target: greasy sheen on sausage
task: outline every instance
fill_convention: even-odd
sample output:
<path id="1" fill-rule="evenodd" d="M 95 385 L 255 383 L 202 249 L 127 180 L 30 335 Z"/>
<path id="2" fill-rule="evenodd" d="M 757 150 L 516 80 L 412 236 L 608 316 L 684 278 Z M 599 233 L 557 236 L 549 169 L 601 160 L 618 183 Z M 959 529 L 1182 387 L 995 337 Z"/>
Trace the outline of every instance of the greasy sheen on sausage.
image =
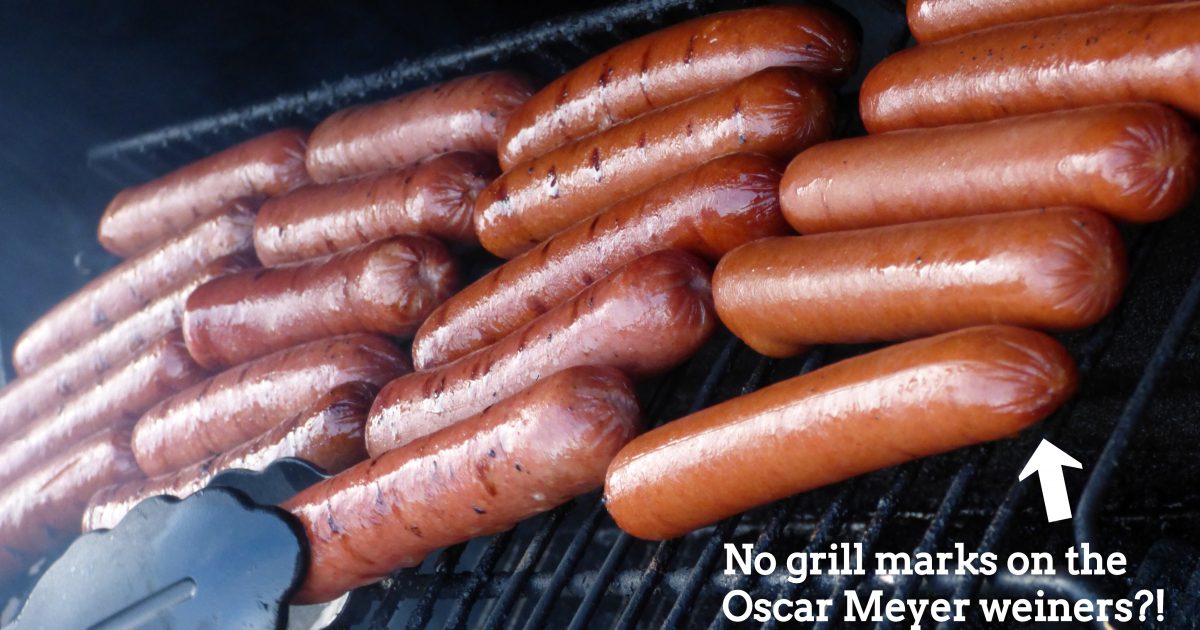
<path id="1" fill-rule="evenodd" d="M 189 351 L 199 364 L 211 369 L 237 365 L 298 344 L 350 333 L 367 332 L 399 337 L 411 336 L 428 314 L 458 287 L 458 266 L 440 242 L 424 236 L 398 236 L 318 259 L 224 276 L 199 286 L 188 298 L 182 326 Z"/>
<path id="2" fill-rule="evenodd" d="M 659 374 L 684 361 L 707 340 L 715 327 L 708 267 L 694 256 L 677 250 L 663 250 L 635 260 L 492 345 L 433 370 L 406 375 L 386 385 L 374 403 L 366 430 L 368 451 L 373 457 L 460 421 L 513 394 L 549 374 L 578 365 L 602 365 L 616 367 L 636 380 Z"/>
<path id="3" fill-rule="evenodd" d="M 1059 343 L 1042 333 L 1006 326 L 984 326 L 904 343 L 848 359 L 720 404 L 662 426 L 632 440 L 611 463 L 606 479 L 605 504 L 618 526 L 635 537 L 657 540 L 675 537 L 759 505 L 907 461 L 1013 435 L 1050 414 L 1075 392 L 1077 377 L 1073 359 Z"/>
<path id="4" fill-rule="evenodd" d="M 796 67 L 822 80 L 839 81 L 848 77 L 856 67 L 859 46 L 857 34 L 842 19 L 828 11 L 812 6 L 766 6 L 702 16 L 618 45 L 550 83 L 515 112 L 499 142 L 498 157 L 505 170 L 589 134 L 650 111 L 726 85 L 769 67 L 780 66 Z"/>
<path id="5" fill-rule="evenodd" d="M 467 246 L 479 245 L 471 222 L 476 197 L 499 173 L 494 158 L 482 154 L 458 151 L 437 156 L 406 168 L 324 185 L 310 185 L 263 203 L 254 226 L 254 248 L 263 265 L 270 266 L 328 255 L 346 249 L 401 234 L 423 234 L 451 243 Z"/>
<path id="6" fill-rule="evenodd" d="M 1074 13 L 1084 13 L 1108 8 L 1115 5 L 1160 4 L 1173 0 L 929 0 L 908 0 L 906 8 L 909 27 L 914 39 L 924 44 L 1000 25 Z"/>
<path id="7" fill-rule="evenodd" d="M 1119 219 L 1138 223 L 1163 219 L 1184 207 L 1195 191 L 1200 160 L 1197 140 L 1187 121 L 1171 109 L 1150 102 L 1099 106 L 936 128 L 903 130 L 825 143 L 804 151 L 791 162 L 781 184 L 781 205 L 790 224 L 802 234 L 852 229 L 964 215 L 1054 206 L 1082 206 L 1099 210 Z"/>
<path id="8" fill-rule="evenodd" d="M 175 329 L 123 365 L 116 368 L 99 383 L 63 404 L 60 408 L 34 420 L 25 429 L 0 445 L 0 486 L 5 485 L 46 459 L 62 451 L 86 437 L 108 428 L 130 428 L 145 411 L 162 400 L 203 380 L 208 375 L 189 355 L 179 331 Z"/>
<path id="9" fill-rule="evenodd" d="M 1104 11 L 1061 16 L 1005 25 L 900 51 L 876 65 L 866 77 L 860 93 L 860 111 L 865 126 L 872 133 L 917 127 L 931 127 L 1115 102 L 1154 101 L 1171 105 L 1193 116 L 1200 116 L 1200 37 L 1200 1 L 1143 7 L 1119 7 Z"/>
<path id="10" fill-rule="evenodd" d="M 425 556 L 439 548 L 511 528 L 519 522 L 600 486 L 611 458 L 639 431 L 641 421 L 635 392 L 628 378 L 614 368 L 578 367 L 559 372 L 457 424 L 361 464 L 301 492 L 281 506 L 299 519 L 309 539 L 310 559 L 306 579 L 294 601 L 301 603 L 328 601 L 360 585 L 372 583 L 400 568 L 418 565 Z"/>
<path id="11" fill-rule="evenodd" d="M 1092 210 L 1061 208 L 966 217 L 842 232 L 760 240 L 730 252 L 715 269 L 713 285 L 717 314 L 732 332 L 760 353 L 778 357 L 796 355 L 810 345 L 906 339 L 981 324 L 1007 324 L 1054 330 L 1075 330 L 1095 323 L 1109 313 L 1120 299 L 1128 273 L 1122 238 L 1109 220 Z"/>
<path id="12" fill-rule="evenodd" d="M 442 303 L 423 323 L 412 344 L 415 369 L 429 370 L 493 343 L 632 260 L 659 249 L 682 249 L 714 263 L 725 253 L 743 243 L 789 232 L 778 207 L 778 186 L 781 169 L 778 160 L 755 154 L 732 154 L 714 160 L 653 187 L 563 231 L 531 250 L 494 270 Z"/>
<path id="13" fill-rule="evenodd" d="M 219 210 L 236 198 L 277 195 L 309 183 L 304 164 L 307 131 L 285 129 L 262 135 L 199 160 L 152 181 L 120 191 L 108 205 L 100 221 L 98 235 L 103 248 L 116 255 L 126 257 L 141 253 L 156 243 L 182 232 L 199 220 Z"/>
<path id="14" fill-rule="evenodd" d="M 187 283 L 205 266 L 224 256 L 251 251 L 256 203 L 250 200 L 235 200 L 218 213 L 196 224 L 183 233 L 136 257 L 128 259 L 93 280 L 38 319 L 18 338 L 13 349 L 13 363 L 18 374 L 25 375 L 51 362 L 65 351 L 91 339 L 117 322 L 148 306 L 154 300 Z"/>
<path id="15" fill-rule="evenodd" d="M 97 384 L 111 370 L 125 362 L 180 325 L 186 299 L 195 286 L 210 279 L 256 266 L 257 262 L 249 253 L 222 257 L 208 265 L 186 285 L 156 300 L 142 310 L 115 324 L 111 328 L 31 374 L 18 378 L 0 390 L 0 437 L 9 437 L 36 418 L 58 408 L 69 399 Z"/>
<path id="16" fill-rule="evenodd" d="M 507 259 L 529 250 L 557 232 L 617 202 L 719 156 L 736 152 L 755 152 L 786 160 L 805 148 L 832 136 L 835 110 L 830 89 L 796 68 L 769 68 L 720 89 L 632 119 L 513 167 L 482 192 L 477 201 L 474 218 L 476 232 L 484 249 Z"/>
<path id="17" fill-rule="evenodd" d="M 410 370 L 407 357 L 394 343 L 380 336 L 369 334 L 353 334 L 309 343 L 281 351 L 228 370 L 163 401 L 145 413 L 135 426 L 132 438 L 133 449 L 140 468 L 150 476 L 162 475 L 204 460 L 261 435 L 307 408 L 335 387 L 347 382 L 360 381 L 379 386 Z"/>
<path id="18" fill-rule="evenodd" d="M 109 429 L 95 435 L 37 465 L 16 481 L 0 488 L 0 553 L 19 560 L 21 570 L 41 557 L 66 545 L 80 533 L 80 519 L 91 496 L 103 487 L 124 482 L 142 476 L 130 452 L 128 431 Z M 13 576 L 0 573 L 0 585 Z"/>
<path id="19" fill-rule="evenodd" d="M 524 78 L 511 72 L 490 72 L 455 79 L 382 101 L 343 109 L 329 116 L 313 130 L 306 159 L 308 172 L 314 181 L 324 184 L 340 179 L 409 166 L 428 156 L 454 151 L 467 151 L 494 154 L 499 136 L 513 112 L 532 95 L 532 88 Z"/>
<path id="20" fill-rule="evenodd" d="M 276 460 L 287 457 L 299 458 L 316 465 L 331 474 L 335 474 L 367 458 L 363 435 L 363 426 L 378 387 L 365 382 L 349 382 L 336 387 L 320 398 L 309 408 L 259 436 L 205 461 L 165 475 L 113 485 L 98 492 L 92 498 L 82 519 L 83 532 L 113 527 L 140 502 L 150 497 L 164 495 L 184 498 L 205 487 L 217 473 L 233 469 L 261 470 Z"/>

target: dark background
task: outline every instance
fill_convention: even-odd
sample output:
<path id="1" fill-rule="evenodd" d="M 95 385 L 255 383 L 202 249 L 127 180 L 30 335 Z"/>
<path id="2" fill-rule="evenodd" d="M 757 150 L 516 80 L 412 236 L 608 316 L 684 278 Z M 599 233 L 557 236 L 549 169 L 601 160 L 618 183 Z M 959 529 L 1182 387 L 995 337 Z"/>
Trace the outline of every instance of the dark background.
<path id="1" fill-rule="evenodd" d="M 96 244 L 95 227 L 106 202 L 120 187 L 86 167 L 85 154 L 90 147 L 165 126 L 302 90 L 323 82 L 375 70 L 400 61 L 556 16 L 605 4 L 594 0 L 568 3 L 527 2 L 506 4 L 441 0 L 434 2 L 215 1 L 198 4 L 140 0 L 89 2 L 78 0 L 15 0 L 0 7 L 0 264 L 0 344 L 6 373 L 11 376 L 9 357 L 13 341 L 38 315 L 116 261 Z"/>

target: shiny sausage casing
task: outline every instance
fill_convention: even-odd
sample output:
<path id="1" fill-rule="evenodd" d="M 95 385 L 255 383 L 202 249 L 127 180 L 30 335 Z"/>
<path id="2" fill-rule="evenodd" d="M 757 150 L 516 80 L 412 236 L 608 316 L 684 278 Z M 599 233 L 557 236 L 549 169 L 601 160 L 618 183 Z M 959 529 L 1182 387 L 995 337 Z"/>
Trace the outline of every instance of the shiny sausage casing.
<path id="1" fill-rule="evenodd" d="M 426 157 L 452 151 L 467 151 L 494 154 L 499 136 L 513 111 L 529 98 L 533 91 L 525 79 L 511 72 L 490 72 L 455 79 L 379 102 L 344 109 L 329 116 L 313 130 L 307 155 L 307 169 L 313 180 L 323 184 L 349 177 L 408 166 Z"/>
<path id="2" fill-rule="evenodd" d="M 106 331 L 33 373 L 16 379 L 0 390 L 0 437 L 10 436 L 36 418 L 52 411 L 74 396 L 98 383 L 111 370 L 145 349 L 164 335 L 179 327 L 186 299 L 195 286 L 210 279 L 256 266 L 257 262 L 250 255 L 243 254 L 224 257 L 208 265 L 188 284 L 153 302 L 147 307 L 119 322 Z"/>
<path id="3" fill-rule="evenodd" d="M 439 548 L 511 528 L 520 521 L 561 504 L 600 485 L 612 456 L 637 433 L 640 423 L 636 395 L 627 377 L 613 368 L 579 367 L 556 373 L 467 419 L 305 489 L 281 506 L 299 518 L 309 539 L 310 561 L 305 582 L 294 600 L 298 603 L 328 601 L 360 585 L 374 582 L 399 568 L 416 566 L 426 555 Z"/>
<path id="4" fill-rule="evenodd" d="M 739 248 L 723 258 L 714 274 L 714 299 L 720 320 L 755 350 L 773 357 L 791 356 L 811 345 L 905 339 L 981 324 L 1007 324 L 1068 331 L 1094 324 L 1112 310 L 1123 292 L 1127 275 L 1125 252 L 1119 233 L 1105 217 L 1091 210 L 1066 208 L 976 216 L 842 232 L 761 240 Z"/>
<path id="5" fill-rule="evenodd" d="M 756 152 L 787 160 L 806 147 L 831 137 L 835 114 L 830 90 L 797 68 L 769 68 L 730 85 L 625 122 L 513 167 L 480 194 L 475 209 L 475 227 L 482 246 L 498 256 L 510 258 L 530 249 L 557 232 L 613 204 L 716 157 L 733 152 Z"/>
<path id="6" fill-rule="evenodd" d="M 605 500 L 608 510 L 622 530 L 640 538 L 660 540 L 675 537 L 762 504 L 879 469 L 950 450 L 1010 436 L 1050 414 L 1075 392 L 1077 376 L 1073 362 L 1062 345 L 1042 333 L 1006 326 L 984 326 L 904 343 L 846 360 L 717 405 L 665 425 L 634 439 L 613 461 L 607 475 Z"/>
<path id="7" fill-rule="evenodd" d="M 182 232 L 199 220 L 217 211 L 236 198 L 281 194 L 310 182 L 303 164 L 307 131 L 286 129 L 265 134 L 194 162 L 155 180 L 123 190 L 108 204 L 99 224 L 99 240 L 104 248 L 115 255 L 126 257 L 140 253 L 156 243 Z"/>
<path id="8" fill-rule="evenodd" d="M 187 283 L 205 266 L 223 256 L 251 251 L 256 202 L 236 199 L 220 212 L 194 225 L 185 232 L 138 256 L 127 260 L 93 280 L 38 319 L 18 339 L 13 349 L 13 364 L 19 374 L 24 375 L 52 361 L 64 351 L 85 342 L 169 292 Z"/>
<path id="9" fill-rule="evenodd" d="M 324 185 L 311 185 L 264 202 L 254 226 L 254 248 L 263 265 L 271 266 L 322 256 L 400 234 L 424 234 L 452 243 L 470 246 L 479 244 L 471 220 L 477 194 L 499 174 L 493 157 L 460 151 L 440 155 L 408 168 Z"/>
<path id="10" fill-rule="evenodd" d="M 175 329 L 125 364 L 116 368 L 99 383 L 63 404 L 60 408 L 33 421 L 26 429 L 0 445 L 0 487 L 53 455 L 63 451 L 83 438 L 108 428 L 130 428 L 145 411 L 162 400 L 203 380 L 208 375 L 189 355 L 179 331 Z"/>
<path id="11" fill-rule="evenodd" d="M 372 334 L 356 334 L 313 342 L 278 352 L 221 373 L 158 404 L 143 415 L 134 428 L 132 439 L 133 449 L 139 465 L 148 475 L 155 476 L 174 471 L 216 455 L 262 434 L 307 408 L 333 388 L 346 382 L 361 381 L 379 386 L 409 370 L 409 363 L 403 352 L 387 339 Z"/>
<path id="12" fill-rule="evenodd" d="M 789 66 L 798 68 L 822 80 L 845 80 L 857 65 L 858 35 L 840 18 L 825 10 L 809 6 L 767 6 L 703 16 L 623 43 L 595 57 L 541 89 L 512 115 L 498 145 L 500 164 L 506 170 L 581 137 L 650 111 L 726 85 L 768 67 Z"/>
<path id="13" fill-rule="evenodd" d="M 1099 210 L 1124 221 L 1145 222 L 1163 219 L 1182 208 L 1195 192 L 1200 158 L 1196 137 L 1182 117 L 1167 107 L 1146 103 L 1101 106 L 955 126 L 898 131 L 826 143 L 799 154 L 789 166 L 781 184 L 781 204 L 788 221 L 800 233 L 826 232 L 965 215 L 1054 206 L 1082 206 Z"/>
<path id="14" fill-rule="evenodd" d="M 298 344 L 348 333 L 369 332 L 393 336 L 410 336 L 430 312 L 453 292 L 459 283 L 457 265 L 441 243 L 424 236 L 397 236 L 322 258 L 225 276 L 201 285 L 188 298 L 183 320 L 183 331 L 190 353 L 202 365 L 211 369 L 236 365 Z"/>
<path id="15" fill-rule="evenodd" d="M 712 311 L 709 272 L 703 261 L 679 250 L 665 250 L 637 259 L 495 343 L 434 370 L 406 375 L 386 385 L 374 403 L 366 430 L 368 451 L 373 457 L 470 416 L 532 384 L 544 376 L 576 365 L 605 365 L 618 368 L 635 379 L 659 374 L 683 361 L 705 342 L 717 323 Z"/>
<path id="16" fill-rule="evenodd" d="M 1109 8 L 1115 5 L 1160 4 L 1171 0 L 936 0 L 908 0 L 906 8 L 909 28 L 916 41 L 924 44 L 1000 25 L 1074 13 L 1082 13 Z"/>
<path id="17" fill-rule="evenodd" d="M 350 382 L 336 387 L 320 398 L 308 409 L 255 438 L 201 463 L 168 474 L 107 487 L 93 496 L 83 517 L 83 531 L 114 527 L 134 506 L 149 497 L 163 495 L 183 498 L 205 487 L 216 474 L 231 469 L 261 470 L 275 460 L 287 457 L 299 458 L 316 465 L 331 474 L 335 474 L 367 458 L 363 436 L 363 426 L 378 387 L 368 383 Z"/>
<path id="18" fill-rule="evenodd" d="M 716 159 L 649 189 L 557 234 L 544 243 L 496 269 L 458 293 L 436 309 L 422 325 L 413 342 L 414 365 L 419 371 L 437 367 L 496 341 L 630 261 L 655 250 L 671 248 L 687 251 L 715 263 L 724 253 L 746 242 L 788 232 L 778 204 L 779 162 L 762 155 L 734 154 Z"/>
<path id="19" fill-rule="evenodd" d="M 1200 2 L 1182 4 L 1120 8 L 1005 25 L 898 52 L 874 67 L 865 79 L 860 94 L 860 109 L 864 125 L 872 133 L 917 127 L 931 127 L 1108 103 L 1157 100 L 1197 117 L 1200 113 Z"/>

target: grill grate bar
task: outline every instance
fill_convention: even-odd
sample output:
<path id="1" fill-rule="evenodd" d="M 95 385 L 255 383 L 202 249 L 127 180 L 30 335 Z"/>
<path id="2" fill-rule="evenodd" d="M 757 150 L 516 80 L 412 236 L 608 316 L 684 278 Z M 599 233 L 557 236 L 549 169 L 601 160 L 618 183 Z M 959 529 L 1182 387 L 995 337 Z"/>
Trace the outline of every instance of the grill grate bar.
<path id="1" fill-rule="evenodd" d="M 569 503 L 551 511 L 542 526 L 529 542 L 517 568 L 505 581 L 505 586 L 500 596 L 493 604 L 487 619 L 481 627 L 488 628 L 498 628 L 503 625 L 518 594 L 541 557 L 571 504 Z"/>
<path id="2" fill-rule="evenodd" d="M 491 540 L 481 556 L 464 586 L 463 592 L 455 596 L 456 600 L 445 625 L 446 630 L 457 630 L 465 626 L 475 601 L 478 597 L 490 578 L 496 564 L 513 538 L 513 530 L 509 530 L 498 535 Z"/>
<path id="3" fill-rule="evenodd" d="M 434 572 L 434 578 L 418 600 L 414 609 L 410 614 L 406 628 L 413 630 L 424 627 L 427 623 L 438 594 L 442 588 L 446 584 L 465 548 L 465 543 L 451 547 L 445 550 L 439 555 Z M 380 607 L 384 612 L 391 613 L 395 612 L 395 606 L 391 607 Z M 399 593 L 402 589 L 391 589 Z"/>
<path id="4" fill-rule="evenodd" d="M 525 626 L 526 630 L 537 630 L 543 627 L 544 621 L 576 566 L 605 512 L 602 500 L 596 500 L 589 513 L 580 526 L 551 577 L 550 582 L 542 593 L 527 619 Z"/>
<path id="5" fill-rule="evenodd" d="M 795 506 L 795 500 L 787 499 L 776 504 L 771 510 L 771 514 L 766 525 L 756 540 L 752 549 L 752 557 L 765 551 L 774 539 L 782 532 L 784 525 Z M 750 586 L 755 576 L 751 574 L 739 574 L 735 576 L 734 581 L 729 590 L 745 590 Z M 721 630 L 728 625 L 729 619 L 721 614 L 717 614 L 709 626 L 710 630 Z"/>

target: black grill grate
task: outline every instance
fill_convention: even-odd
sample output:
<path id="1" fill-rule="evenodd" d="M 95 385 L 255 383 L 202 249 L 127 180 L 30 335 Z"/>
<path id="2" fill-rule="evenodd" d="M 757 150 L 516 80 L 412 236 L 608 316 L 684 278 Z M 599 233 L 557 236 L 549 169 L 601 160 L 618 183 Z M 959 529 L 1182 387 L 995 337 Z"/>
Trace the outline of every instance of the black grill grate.
<path id="1" fill-rule="evenodd" d="M 1101 582 L 997 576 L 989 580 L 903 577 L 894 580 L 815 577 L 797 586 L 778 574 L 763 577 L 723 576 L 723 543 L 736 542 L 779 553 L 825 550 L 831 542 L 862 542 L 866 548 L 893 551 L 939 551 L 959 541 L 976 550 L 1060 551 L 1076 540 L 1127 553 L 1134 567 L 1157 540 L 1169 536 L 1200 545 L 1197 523 L 1199 467 L 1189 463 L 1200 441 L 1189 414 L 1200 408 L 1196 378 L 1200 344 L 1193 322 L 1200 300 L 1200 255 L 1189 236 L 1200 228 L 1200 211 L 1193 207 L 1165 224 L 1127 231 L 1132 263 L 1130 288 L 1119 310 L 1091 331 L 1061 336 L 1080 363 L 1081 394 L 1049 420 L 1018 438 L 924 460 L 788 499 L 669 542 L 636 541 L 616 529 L 595 492 L 505 533 L 451 548 L 373 588 L 377 601 L 354 626 L 367 628 L 434 627 L 728 627 L 719 607 L 724 592 L 741 587 L 756 597 L 820 597 L 849 588 L 882 588 L 900 596 L 926 591 L 967 596 L 983 589 L 1027 594 L 1038 588 L 1076 598 L 1129 590 L 1128 581 Z M 464 73 L 509 66 L 545 80 L 626 39 L 697 14 L 749 4 L 716 0 L 640 0 L 543 24 L 469 47 L 397 63 L 388 69 L 94 148 L 87 156 L 93 168 L 121 183 L 138 182 L 232 143 L 282 125 L 312 124 L 339 107 L 380 98 Z M 824 348 L 798 360 L 774 361 L 758 356 L 728 334 L 721 334 L 690 362 L 644 390 L 648 418 L 658 423 L 858 352 L 865 348 Z M 1015 473 L 1042 437 L 1051 437 L 1085 464 L 1087 478 L 1073 524 L 1047 525 Z M 901 3 L 888 0 L 834 2 L 865 25 L 863 70 L 908 40 Z M 1073 491 L 1085 481 L 1067 476 Z M 857 80 L 844 90 L 852 98 Z M 842 129 L 857 129 L 853 118 Z"/>

